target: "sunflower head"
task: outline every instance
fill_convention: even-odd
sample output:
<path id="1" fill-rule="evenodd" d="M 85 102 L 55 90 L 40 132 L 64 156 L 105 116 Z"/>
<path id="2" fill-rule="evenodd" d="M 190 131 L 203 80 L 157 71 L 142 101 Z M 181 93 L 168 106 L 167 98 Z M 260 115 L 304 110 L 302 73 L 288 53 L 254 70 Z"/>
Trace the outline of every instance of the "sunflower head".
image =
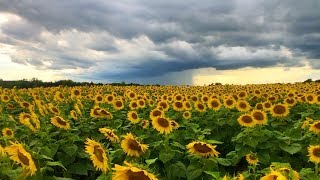
<path id="1" fill-rule="evenodd" d="M 161 134 L 166 133 L 164 134 L 169 134 L 172 130 L 173 128 L 171 124 L 171 121 L 169 119 L 162 116 L 158 117 L 156 119 L 152 120 L 152 124 L 154 128 L 155 129 L 161 133 Z"/>
<path id="2" fill-rule="evenodd" d="M 114 130 L 107 128 L 99 128 L 99 130 L 103 135 L 104 133 L 104 136 L 112 142 L 116 143 L 119 142 L 119 138 L 114 132 Z"/>
<path id="3" fill-rule="evenodd" d="M 236 105 L 236 106 L 238 110 L 238 111 L 245 112 L 249 111 L 251 109 L 250 105 L 247 101 L 243 100 L 239 100 Z"/>
<path id="4" fill-rule="evenodd" d="M 308 148 L 309 155 L 307 156 L 309 156 L 309 160 L 314 163 L 317 164 L 319 164 L 320 162 L 320 145 L 310 145 Z"/>
<path id="5" fill-rule="evenodd" d="M 101 144 L 95 141 L 88 138 L 87 139 L 85 143 L 85 151 L 88 155 L 89 154 L 91 160 L 94 166 L 97 170 L 101 170 L 104 173 L 106 173 L 109 168 L 108 165 L 108 159 L 105 151 L 101 145 Z"/>
<path id="6" fill-rule="evenodd" d="M 157 118 L 158 117 L 164 116 L 164 111 L 161 110 L 157 108 L 155 109 L 154 109 L 151 111 L 149 116 L 151 120 L 153 120 Z"/>
<path id="7" fill-rule="evenodd" d="M 115 172 L 113 173 L 112 178 L 112 179 L 135 180 L 158 180 L 156 176 L 153 174 L 141 168 L 137 167 L 132 164 L 125 162 L 125 166 L 122 166 L 117 164 L 116 163 L 114 168 L 112 168 Z"/>
<path id="8" fill-rule="evenodd" d="M 183 118 L 186 120 L 190 119 L 192 114 L 191 113 L 190 111 L 185 111 L 183 114 Z"/>
<path id="9" fill-rule="evenodd" d="M 65 129 L 66 130 L 70 129 L 70 125 L 68 121 L 64 120 L 63 118 L 59 116 L 56 116 L 51 118 L 51 123 L 55 126 L 59 128 Z"/>
<path id="10" fill-rule="evenodd" d="M 198 111 L 201 112 L 205 112 L 206 111 L 206 107 L 205 104 L 202 103 L 198 101 L 199 102 L 195 102 L 194 104 L 194 108 Z"/>
<path id="11" fill-rule="evenodd" d="M 176 111 L 183 111 L 184 109 L 184 107 L 183 102 L 179 101 L 175 101 L 173 104 L 173 109 Z"/>
<path id="12" fill-rule="evenodd" d="M 240 116 L 237 120 L 240 125 L 246 127 L 254 127 L 256 124 L 256 122 L 253 118 L 251 114 L 244 114 Z"/>
<path id="13" fill-rule="evenodd" d="M 246 161 L 251 165 L 257 165 L 259 161 L 257 155 L 255 154 L 249 153 L 251 154 L 247 154 L 246 157 Z"/>
<path id="14" fill-rule="evenodd" d="M 2 133 L 3 137 L 13 138 L 14 137 L 14 133 L 12 129 L 8 128 L 4 128 L 3 130 L 2 128 Z"/>
<path id="15" fill-rule="evenodd" d="M 216 111 L 220 110 L 221 106 L 221 103 L 218 99 L 214 98 L 212 100 L 211 98 L 208 102 L 208 106 L 211 110 L 212 109 Z"/>
<path id="16" fill-rule="evenodd" d="M 120 99 L 118 99 L 113 102 L 113 106 L 116 110 L 120 110 L 124 108 L 124 104 L 122 100 Z"/>
<path id="17" fill-rule="evenodd" d="M 123 140 L 121 142 L 121 146 L 124 151 L 127 155 L 132 156 L 138 157 L 142 154 L 148 149 L 148 145 L 144 144 L 141 144 L 131 133 L 127 133 Z"/>
<path id="18" fill-rule="evenodd" d="M 142 128 L 144 129 L 148 128 L 148 127 L 150 123 L 150 121 L 148 120 L 142 120 L 141 123 Z"/>
<path id="19" fill-rule="evenodd" d="M 252 118 L 257 122 L 255 123 L 260 125 L 264 124 L 267 124 L 268 119 L 267 115 L 264 111 L 260 110 L 253 110 L 251 113 Z"/>
<path id="20" fill-rule="evenodd" d="M 320 121 L 317 121 L 315 122 L 311 125 L 309 129 L 310 131 L 315 133 L 316 134 L 320 135 Z"/>
<path id="21" fill-rule="evenodd" d="M 275 104 L 277 105 L 273 105 L 271 109 L 270 110 L 270 111 L 272 115 L 272 116 L 277 117 L 286 117 L 289 113 L 289 109 L 287 105 L 283 104 Z"/>
<path id="22" fill-rule="evenodd" d="M 213 156 L 218 157 L 218 156 L 220 153 L 215 150 L 216 146 L 213 146 L 207 143 L 199 141 L 195 141 L 190 143 L 186 146 L 189 152 L 190 153 L 195 155 L 206 156 Z"/>
<path id="23" fill-rule="evenodd" d="M 139 122 L 139 117 L 137 112 L 135 111 L 129 111 L 127 115 L 128 120 L 133 123 L 135 124 Z"/>

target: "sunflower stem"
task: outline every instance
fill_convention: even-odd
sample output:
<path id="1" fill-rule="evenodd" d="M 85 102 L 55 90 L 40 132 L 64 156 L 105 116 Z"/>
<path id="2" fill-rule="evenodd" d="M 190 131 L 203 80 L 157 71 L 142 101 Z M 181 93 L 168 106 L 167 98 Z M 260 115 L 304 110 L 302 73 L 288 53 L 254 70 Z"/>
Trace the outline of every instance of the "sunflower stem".
<path id="1" fill-rule="evenodd" d="M 315 163 L 315 174 L 318 175 L 319 169 L 319 164 L 317 163 Z"/>
<path id="2" fill-rule="evenodd" d="M 165 135 L 165 145 L 164 143 L 165 147 L 166 151 L 169 147 L 169 135 L 167 135 L 169 134 Z"/>
<path id="3" fill-rule="evenodd" d="M 253 165 L 253 168 L 254 180 L 256 180 L 256 165 Z"/>

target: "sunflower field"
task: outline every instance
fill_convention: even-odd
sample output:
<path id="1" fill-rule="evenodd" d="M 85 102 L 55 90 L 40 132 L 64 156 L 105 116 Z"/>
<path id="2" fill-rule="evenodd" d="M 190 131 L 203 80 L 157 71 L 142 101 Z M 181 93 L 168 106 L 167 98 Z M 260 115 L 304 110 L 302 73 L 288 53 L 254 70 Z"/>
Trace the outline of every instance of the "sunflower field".
<path id="1" fill-rule="evenodd" d="M 16 89 L 0 88 L 0 129 L 3 133 L 0 137 L 0 179 L 50 179 L 65 180 L 69 179 L 128 180 L 210 180 L 239 180 L 243 179 L 254 180 L 296 180 L 300 179 L 319 180 L 320 146 L 320 85 L 316 83 L 296 83 L 288 84 L 238 85 L 186 86 L 113 86 L 109 85 L 95 86 Z"/>

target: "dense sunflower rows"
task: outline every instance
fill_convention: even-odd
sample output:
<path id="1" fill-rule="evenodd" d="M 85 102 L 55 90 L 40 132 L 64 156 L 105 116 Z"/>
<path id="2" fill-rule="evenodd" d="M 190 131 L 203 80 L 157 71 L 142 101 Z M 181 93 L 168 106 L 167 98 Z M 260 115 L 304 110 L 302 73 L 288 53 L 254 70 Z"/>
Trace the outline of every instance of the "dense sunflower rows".
<path id="1" fill-rule="evenodd" d="M 84 179 L 148 180 L 165 179 L 169 180 L 182 179 L 260 179 L 264 180 L 307 179 L 314 180 L 319 178 L 320 148 L 320 85 L 314 83 L 308 84 L 296 83 L 294 84 L 239 85 L 191 86 L 135 86 L 123 87 L 104 85 L 106 86 L 63 87 L 23 89 L 0 89 L 0 128 L 2 132 L 0 139 L 0 179 L 15 179 L 19 178 L 36 179 L 54 179 L 61 178 Z"/>

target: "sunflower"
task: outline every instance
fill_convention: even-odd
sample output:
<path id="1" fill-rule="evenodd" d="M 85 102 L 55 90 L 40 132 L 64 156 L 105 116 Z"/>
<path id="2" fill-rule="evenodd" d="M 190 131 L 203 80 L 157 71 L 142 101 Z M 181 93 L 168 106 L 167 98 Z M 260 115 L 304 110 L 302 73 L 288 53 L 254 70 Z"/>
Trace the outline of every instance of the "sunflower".
<path id="1" fill-rule="evenodd" d="M 164 111 L 168 111 L 169 107 L 170 108 L 169 104 L 165 101 L 159 101 L 157 104 L 158 109 L 160 107 L 162 107 L 163 112 Z"/>
<path id="2" fill-rule="evenodd" d="M 260 110 L 253 110 L 251 113 L 252 118 L 255 120 L 256 124 L 262 125 L 263 124 L 267 124 L 267 122 L 268 118 L 266 113 L 264 111 Z"/>
<path id="3" fill-rule="evenodd" d="M 124 108 L 124 104 L 122 100 L 120 99 L 116 99 L 118 100 L 113 101 L 113 106 L 116 110 L 120 110 Z"/>
<path id="4" fill-rule="evenodd" d="M 88 153 L 93 164 L 96 169 L 96 170 L 100 170 L 104 173 L 106 173 L 109 168 L 108 165 L 108 159 L 105 151 L 101 145 L 101 144 L 95 141 L 88 138 L 87 137 L 85 144 L 86 144 L 85 148 L 85 152 Z"/>
<path id="5" fill-rule="evenodd" d="M 149 117 L 150 117 L 151 120 L 153 120 L 157 118 L 158 117 L 164 116 L 164 112 L 161 110 L 157 109 L 153 109 L 150 113 Z"/>
<path id="6" fill-rule="evenodd" d="M 263 110 L 264 109 L 263 104 L 264 103 L 258 103 L 255 105 L 255 109 L 259 110 Z"/>
<path id="7" fill-rule="evenodd" d="M 116 163 L 114 168 L 111 168 L 115 171 L 112 176 L 112 180 L 158 180 L 156 176 L 154 174 L 150 173 L 147 171 L 134 166 L 132 164 L 125 162 L 124 162 L 126 166 L 121 166 L 117 164 Z"/>
<path id="8" fill-rule="evenodd" d="M 9 128 L 4 128 L 3 130 L 2 128 L 2 133 L 3 137 L 7 137 L 12 138 L 14 137 L 14 133 L 13 130 L 12 130 Z"/>
<path id="9" fill-rule="evenodd" d="M 291 179 L 294 180 L 300 180 L 300 177 L 298 172 L 294 170 L 284 167 L 285 168 L 279 168 L 275 170 L 281 173 L 281 174 L 285 176 L 293 178 Z"/>
<path id="10" fill-rule="evenodd" d="M 4 94 L 2 94 L 1 97 L 1 101 L 5 103 L 9 102 L 10 101 L 10 97 L 8 95 Z"/>
<path id="11" fill-rule="evenodd" d="M 176 111 L 183 111 L 184 109 L 184 107 L 183 102 L 179 101 L 175 101 L 173 104 L 173 109 Z"/>
<path id="12" fill-rule="evenodd" d="M 192 108 L 191 104 L 189 100 L 183 102 L 183 106 L 184 110 L 185 110 L 189 111 L 193 109 Z"/>
<path id="13" fill-rule="evenodd" d="M 206 107 L 205 104 L 202 103 L 198 101 L 199 102 L 195 102 L 194 105 L 195 109 L 200 112 L 205 112 L 206 111 Z"/>
<path id="14" fill-rule="evenodd" d="M 142 128 L 144 128 L 144 129 L 148 127 L 150 123 L 149 120 L 142 120 L 141 123 Z"/>
<path id="15" fill-rule="evenodd" d="M 75 110 L 71 110 L 70 113 L 71 118 L 75 120 L 77 120 L 78 119 L 77 114 Z"/>
<path id="16" fill-rule="evenodd" d="M 236 103 L 236 107 L 238 111 L 245 112 L 249 111 L 251 108 L 250 104 L 246 101 L 244 100 L 240 100 Z"/>
<path id="17" fill-rule="evenodd" d="M 114 100 L 114 96 L 111 94 L 109 94 L 105 96 L 105 102 L 109 104 L 112 104 Z"/>
<path id="18" fill-rule="evenodd" d="M 301 127 L 303 129 L 307 128 L 308 126 L 309 128 L 310 123 L 314 120 L 312 119 L 307 117 L 303 123 Z"/>
<path id="19" fill-rule="evenodd" d="M 30 114 L 28 113 L 23 112 L 19 114 L 19 122 L 30 128 L 33 132 L 38 131 L 36 130 L 40 129 L 40 122 L 38 118 L 35 113 Z"/>
<path id="20" fill-rule="evenodd" d="M 213 98 L 209 100 L 208 103 L 207 102 L 209 108 L 215 110 L 216 111 L 220 110 L 221 106 L 221 102 L 217 99 L 215 98 Z"/>
<path id="21" fill-rule="evenodd" d="M 304 96 L 307 103 L 308 102 L 309 104 L 313 104 L 317 102 L 317 97 L 313 94 L 308 94 Z"/>
<path id="22" fill-rule="evenodd" d="M 96 106 L 90 110 L 90 116 L 94 118 L 99 118 L 100 117 L 100 113 L 98 112 L 102 109 L 98 106 Z"/>
<path id="23" fill-rule="evenodd" d="M 309 130 L 315 133 L 316 134 L 320 135 L 320 121 L 316 121 L 318 122 L 314 122 L 310 127 Z"/>
<path id="24" fill-rule="evenodd" d="M 146 105 L 145 100 L 141 99 L 137 101 L 137 102 L 139 106 L 139 108 L 145 108 Z"/>
<path id="25" fill-rule="evenodd" d="M 95 103 L 100 104 L 98 103 L 103 103 L 104 101 L 104 99 L 102 95 L 96 95 L 94 98 Z"/>
<path id="26" fill-rule="evenodd" d="M 98 110 L 99 118 L 101 118 L 112 119 L 113 117 L 111 113 L 105 109 L 102 109 L 102 108 Z"/>
<path id="27" fill-rule="evenodd" d="M 50 103 L 48 108 L 50 112 L 54 114 L 55 115 L 59 115 L 60 114 L 60 110 L 51 103 Z"/>
<path id="28" fill-rule="evenodd" d="M 191 114 L 192 115 L 190 111 L 185 111 L 182 116 L 183 116 L 183 118 L 187 120 L 191 118 Z"/>
<path id="29" fill-rule="evenodd" d="M 254 127 L 256 124 L 256 122 L 253 118 L 251 114 L 245 114 L 241 115 L 237 120 L 238 122 L 241 126 L 250 127 Z"/>
<path id="30" fill-rule="evenodd" d="M 267 101 L 263 103 L 263 108 L 266 110 L 270 110 L 272 107 L 272 103 L 268 101 Z"/>
<path id="31" fill-rule="evenodd" d="M 277 105 L 273 105 L 270 111 L 272 115 L 272 116 L 277 117 L 284 117 L 288 115 L 289 113 L 289 109 L 287 105 L 283 104 L 275 104 Z"/>
<path id="32" fill-rule="evenodd" d="M 129 107 L 131 110 L 135 110 L 139 109 L 139 106 L 137 101 L 133 100 L 129 103 Z"/>
<path id="33" fill-rule="evenodd" d="M 287 178 L 279 172 L 277 171 L 271 171 L 270 173 L 260 178 L 260 180 L 287 180 Z"/>
<path id="34" fill-rule="evenodd" d="M 29 176 L 33 176 L 37 171 L 36 165 L 35 164 L 30 153 L 26 151 L 22 144 L 21 144 L 17 142 L 11 142 L 10 141 L 11 145 L 5 148 L 5 150 L 11 159 L 17 163 L 17 164 L 21 164 L 23 171 L 23 172 L 27 173 L 24 175 Z"/>
<path id="35" fill-rule="evenodd" d="M 51 118 L 51 123 L 55 126 L 59 128 L 65 129 L 66 130 L 70 129 L 70 125 L 68 121 L 64 120 L 63 118 L 59 116 L 56 116 Z"/>
<path id="36" fill-rule="evenodd" d="M 112 142 L 116 143 L 119 142 L 119 138 L 114 132 L 114 130 L 107 128 L 99 128 L 99 130 L 103 135 L 104 133 L 104 136 Z"/>
<path id="37" fill-rule="evenodd" d="M 132 156 L 138 157 L 142 154 L 145 153 L 148 148 L 148 145 L 144 144 L 140 144 L 140 143 L 131 133 L 127 133 L 121 143 L 121 146 L 124 151 L 127 155 Z"/>
<path id="38" fill-rule="evenodd" d="M 61 102 L 64 101 L 65 97 L 64 96 L 61 92 L 57 91 L 54 96 L 54 100 Z"/>
<path id="39" fill-rule="evenodd" d="M 171 123 L 170 121 L 172 128 L 173 129 L 177 129 L 181 126 L 176 122 L 177 121 L 171 120 Z"/>
<path id="40" fill-rule="evenodd" d="M 74 98 L 80 98 L 81 96 L 81 91 L 80 90 L 76 88 L 72 88 L 71 91 L 71 97 Z"/>
<path id="41" fill-rule="evenodd" d="M 170 120 L 164 117 L 157 117 L 156 119 L 152 120 L 152 124 L 154 128 L 155 129 L 161 133 L 161 134 L 163 133 L 168 134 L 172 131 L 173 127 L 172 128 L 171 122 Z"/>
<path id="42" fill-rule="evenodd" d="M 310 161 L 316 164 L 320 164 L 320 145 L 310 145 L 308 148 L 309 156 L 308 154 L 309 158 L 309 162 Z"/>
<path id="43" fill-rule="evenodd" d="M 225 107 L 230 109 L 234 108 L 234 107 L 236 103 L 236 101 L 232 98 L 228 97 L 230 98 L 225 99 L 224 101 L 224 105 Z"/>
<path id="44" fill-rule="evenodd" d="M 128 120 L 132 122 L 134 124 L 138 123 L 139 121 L 139 117 L 137 112 L 135 111 L 129 111 L 127 115 Z"/>
<path id="45" fill-rule="evenodd" d="M 206 156 L 213 156 L 218 157 L 218 156 L 220 153 L 215 150 L 216 146 L 213 146 L 204 142 L 198 141 L 194 141 L 185 146 L 188 148 L 188 152 L 195 155 Z"/>
<path id="46" fill-rule="evenodd" d="M 284 101 L 285 104 L 289 106 L 295 106 L 297 102 L 295 99 L 291 98 L 286 98 Z"/>
<path id="47" fill-rule="evenodd" d="M 259 161 L 257 155 L 255 154 L 247 154 L 246 157 L 246 161 L 251 165 L 257 165 Z"/>

